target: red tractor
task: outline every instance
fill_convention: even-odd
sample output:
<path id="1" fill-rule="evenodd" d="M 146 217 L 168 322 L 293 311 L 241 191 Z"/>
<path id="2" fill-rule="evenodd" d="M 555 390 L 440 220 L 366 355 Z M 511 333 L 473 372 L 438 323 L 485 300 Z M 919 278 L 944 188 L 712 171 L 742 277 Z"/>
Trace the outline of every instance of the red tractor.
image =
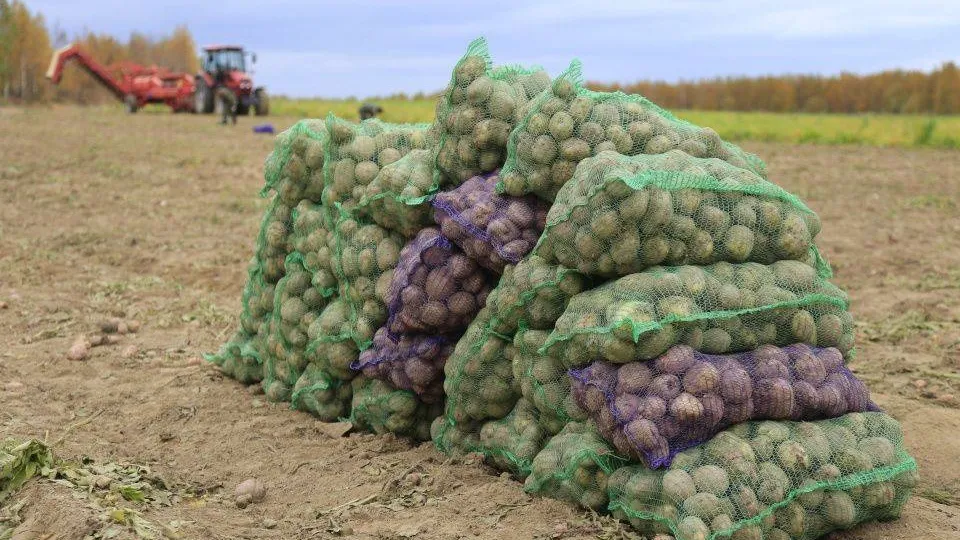
<path id="1" fill-rule="evenodd" d="M 246 54 L 241 46 L 205 46 L 201 60 L 201 71 L 194 77 L 194 108 L 197 113 L 220 113 L 221 102 L 214 99 L 214 90 L 217 85 L 224 85 L 237 97 L 237 115 L 247 115 L 252 107 L 257 116 L 267 115 L 269 111 L 269 102 L 266 90 L 262 87 L 254 88 L 252 81 L 246 70 Z M 251 54 L 251 62 L 256 63 L 256 54 Z"/>
<path id="2" fill-rule="evenodd" d="M 128 112 L 134 113 L 149 103 L 166 104 L 176 112 L 220 113 L 221 104 L 214 97 L 214 90 L 218 84 L 224 86 L 237 96 L 237 114 L 248 114 L 251 108 L 259 115 L 267 115 L 269 111 L 268 97 L 264 88 L 254 88 L 250 77 L 246 71 L 246 55 L 241 47 L 231 46 L 204 47 L 204 54 L 201 58 L 201 72 L 193 76 L 182 72 L 176 72 L 157 66 L 143 66 L 130 62 L 121 62 L 107 66 L 102 65 L 91 57 L 76 44 L 71 44 L 54 52 L 46 75 L 55 85 L 60 82 L 65 64 L 70 61 L 76 61 L 82 69 L 107 88 L 124 104 Z M 250 59 L 255 62 L 255 55 Z"/>

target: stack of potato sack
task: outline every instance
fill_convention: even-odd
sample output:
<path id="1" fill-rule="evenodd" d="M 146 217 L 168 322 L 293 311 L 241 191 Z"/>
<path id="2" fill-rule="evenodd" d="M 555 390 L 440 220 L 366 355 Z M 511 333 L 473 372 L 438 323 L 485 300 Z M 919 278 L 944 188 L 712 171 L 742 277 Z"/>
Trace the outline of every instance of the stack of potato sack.
<path id="1" fill-rule="evenodd" d="M 261 380 L 267 397 L 327 420 L 348 418 L 360 429 L 432 440 L 444 452 L 481 452 L 490 463 L 525 480 L 526 490 L 612 512 L 648 535 L 665 534 L 679 539 L 810 539 L 863 521 L 896 518 L 916 480 L 916 463 L 905 453 L 899 424 L 874 406 L 865 387 L 846 366 L 855 341 L 845 293 L 830 284 L 830 267 L 815 247 L 821 221 L 801 200 L 767 180 L 764 163 L 706 129 L 681 121 L 638 95 L 590 92 L 581 85 L 579 62 L 552 81 L 541 68 L 494 67 L 482 38 L 456 64 L 432 125 L 394 125 L 371 119 L 356 125 L 333 117 L 300 123 L 280 136 L 267 164 L 266 192 L 275 191 L 259 235 L 237 334 L 212 360 L 244 383 Z"/>
<path id="2" fill-rule="evenodd" d="M 829 283 L 830 268 L 814 245 L 821 221 L 799 199 L 766 180 L 763 162 L 705 130 L 681 121 L 638 96 L 591 92 L 581 86 L 577 62 L 531 102 L 511 136 L 498 190 L 516 196 L 536 195 L 551 204 L 543 234 L 532 254 L 510 266 L 446 364 L 447 410 L 433 425 L 433 437 L 441 450 L 482 452 L 493 464 L 526 479 L 526 490 L 613 512 L 646 534 L 669 534 L 679 539 L 738 538 L 811 539 L 864 521 L 897 517 L 916 480 L 915 463 L 904 450 L 900 426 L 871 402 L 866 388 L 845 366 L 853 351 L 853 322 L 844 293 Z"/>

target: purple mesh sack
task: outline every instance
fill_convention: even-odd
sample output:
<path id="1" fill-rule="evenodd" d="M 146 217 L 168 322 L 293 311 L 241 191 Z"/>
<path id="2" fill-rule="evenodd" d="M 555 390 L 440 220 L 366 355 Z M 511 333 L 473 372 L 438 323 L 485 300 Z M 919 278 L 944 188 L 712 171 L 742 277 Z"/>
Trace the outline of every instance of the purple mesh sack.
<path id="1" fill-rule="evenodd" d="M 784 347 L 765 345 L 753 351 L 726 355 L 702 354 L 685 345 L 675 346 L 653 361 L 618 364 L 599 362 L 569 372 L 575 398 L 619 452 L 640 459 L 653 468 L 669 466 L 676 453 L 705 442 L 727 427 L 749 420 L 812 420 L 837 417 L 850 412 L 879 411 L 870 399 L 867 387 L 844 366 L 842 356 L 837 349 L 796 344 Z"/>
<path id="2" fill-rule="evenodd" d="M 534 248 L 544 228 L 550 204 L 534 196 L 514 197 L 495 193 L 495 187 L 500 178 L 495 172 L 471 178 L 455 189 L 437 194 L 433 202 L 435 221 L 439 224 L 444 235 L 459 246 L 482 266 L 501 274 L 506 264 L 516 263 Z"/>
<path id="3" fill-rule="evenodd" d="M 437 334 L 459 332 L 466 328 L 480 309 L 484 306 L 491 287 L 489 275 L 441 234 L 437 227 L 424 229 L 401 250 L 399 261 L 387 291 L 388 318 L 387 327 L 393 334 L 422 333 Z"/>
<path id="4" fill-rule="evenodd" d="M 410 390 L 419 396 L 424 403 L 435 403 L 443 399 L 443 371 L 446 360 L 452 352 L 457 339 L 450 339 L 445 336 L 421 335 L 409 335 L 398 336 L 391 333 L 384 326 L 376 332 L 371 347 L 360 354 L 359 359 L 351 364 L 351 368 L 362 372 L 369 377 L 387 381 L 399 389 Z"/>

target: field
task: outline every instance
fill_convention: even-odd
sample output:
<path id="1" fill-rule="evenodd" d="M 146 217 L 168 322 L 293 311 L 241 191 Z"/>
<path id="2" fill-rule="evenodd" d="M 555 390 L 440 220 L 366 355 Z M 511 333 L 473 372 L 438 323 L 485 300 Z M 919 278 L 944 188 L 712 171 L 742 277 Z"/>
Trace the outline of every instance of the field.
<path id="1" fill-rule="evenodd" d="M 251 134 L 249 118 L 235 128 L 218 126 L 212 117 L 164 114 L 125 115 L 114 109 L 65 108 L 0 110 L 0 387 L 0 437 L 46 439 L 57 456 L 108 474 L 129 470 L 150 481 L 145 500 L 126 492 L 127 502 L 97 486 L 73 487 L 67 479 L 33 481 L 0 507 L 0 530 L 13 526 L 12 538 L 131 538 L 134 530 L 174 538 L 541 539 L 636 538 L 615 522 L 587 514 L 560 502 L 528 497 L 517 483 L 470 458 L 450 460 L 426 444 L 414 446 L 396 438 L 361 435 L 342 437 L 336 427 L 268 401 L 254 387 L 244 388 L 197 358 L 216 349 L 232 332 L 255 232 L 266 201 L 256 197 L 272 138 Z M 823 220 L 822 248 L 836 268 L 836 283 L 848 291 L 859 327 L 858 354 L 851 367 L 869 384 L 878 403 L 904 424 L 908 447 L 920 463 L 921 483 L 899 522 L 869 525 L 835 537 L 845 539 L 960 539 L 960 223 L 960 153 L 944 150 L 750 143 L 744 145 L 767 160 L 772 179 L 804 198 Z M 64 356 L 76 334 L 91 332 L 108 315 L 142 320 L 143 329 L 117 345 L 94 348 L 88 361 L 70 362 Z M 232 503 L 234 485 L 254 476 L 268 485 L 267 500 L 240 510 Z M 289 117 L 270 119 L 280 128 L 295 122 Z M 120 354 L 131 344 L 137 352 Z"/>
<path id="2" fill-rule="evenodd" d="M 706 111 L 676 111 L 677 116 L 699 125 L 712 126 L 723 138 L 734 141 L 749 141 L 826 144 L 831 145 L 844 144 L 912 148 L 960 148 L 960 116 L 942 116 L 874 114 L 855 115 Z M 304 100 L 274 99 L 271 105 L 277 114 L 302 117 L 322 117 L 331 111 L 344 118 L 356 119 L 360 102 L 353 100 Z M 429 122 L 433 120 L 435 103 L 432 99 L 409 100 L 373 100 L 384 108 L 383 120 L 394 122 Z"/>

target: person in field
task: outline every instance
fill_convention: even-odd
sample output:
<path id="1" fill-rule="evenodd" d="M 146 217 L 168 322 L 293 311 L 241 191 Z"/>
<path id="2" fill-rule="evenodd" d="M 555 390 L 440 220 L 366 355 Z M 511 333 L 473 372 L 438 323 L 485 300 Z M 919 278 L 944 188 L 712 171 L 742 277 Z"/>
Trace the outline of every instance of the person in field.
<path id="1" fill-rule="evenodd" d="M 359 108 L 360 121 L 376 117 L 383 112 L 383 108 L 378 105 L 370 103 L 365 103 Z"/>
<path id="2" fill-rule="evenodd" d="M 227 72 L 222 66 L 218 66 L 215 77 L 215 99 L 220 103 L 221 117 L 220 124 L 226 125 L 229 119 L 235 126 L 237 122 L 237 100 L 236 96 L 227 86 Z"/>

